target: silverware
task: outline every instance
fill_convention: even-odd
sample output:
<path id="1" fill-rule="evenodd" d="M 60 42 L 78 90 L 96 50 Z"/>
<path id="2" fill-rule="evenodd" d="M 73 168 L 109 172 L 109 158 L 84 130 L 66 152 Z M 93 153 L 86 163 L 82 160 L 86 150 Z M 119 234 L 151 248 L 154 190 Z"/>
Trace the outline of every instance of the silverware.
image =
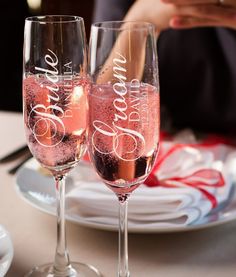
<path id="1" fill-rule="evenodd" d="M 32 154 L 29 152 L 28 152 L 23 159 L 24 160 L 22 160 L 16 165 L 8 170 L 8 173 L 12 175 L 16 173 L 19 168 L 27 161 L 31 158 L 32 158 Z"/>
<path id="2" fill-rule="evenodd" d="M 1 158 L 0 159 L 0 163 L 10 162 L 11 161 L 21 156 L 27 152 L 29 152 L 28 146 L 26 145 L 23 146 L 13 151 Z"/>

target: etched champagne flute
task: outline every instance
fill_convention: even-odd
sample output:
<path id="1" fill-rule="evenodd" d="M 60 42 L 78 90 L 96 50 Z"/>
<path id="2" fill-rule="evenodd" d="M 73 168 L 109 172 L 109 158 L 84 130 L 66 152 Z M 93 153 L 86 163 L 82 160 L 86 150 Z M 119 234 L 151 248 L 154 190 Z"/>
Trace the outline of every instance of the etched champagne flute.
<path id="1" fill-rule="evenodd" d="M 86 149 L 87 131 L 87 112 L 88 104 L 87 100 L 88 88 L 86 42 L 83 19 L 76 16 L 49 16 L 38 16 L 27 18 L 25 24 L 23 66 L 23 99 L 24 121 L 27 142 L 31 152 L 41 165 L 50 171 L 55 180 L 57 204 L 57 242 L 54 263 L 35 267 L 25 276 L 40 277 L 44 276 L 51 277 L 95 277 L 102 275 L 92 266 L 81 263 L 71 263 L 67 252 L 65 225 L 65 178 L 69 171 L 76 166 Z"/>
<path id="2" fill-rule="evenodd" d="M 159 140 L 160 117 L 159 82 L 157 56 L 154 26 L 150 23 L 138 22 L 101 22 L 92 25 L 89 52 L 89 72 L 91 76 L 92 86 L 89 95 L 89 152 L 92 163 L 97 173 L 108 187 L 117 195 L 119 204 L 119 246 L 118 277 L 130 277 L 128 266 L 128 245 L 127 222 L 127 202 L 130 195 L 147 177 L 151 170 L 158 152 Z"/>

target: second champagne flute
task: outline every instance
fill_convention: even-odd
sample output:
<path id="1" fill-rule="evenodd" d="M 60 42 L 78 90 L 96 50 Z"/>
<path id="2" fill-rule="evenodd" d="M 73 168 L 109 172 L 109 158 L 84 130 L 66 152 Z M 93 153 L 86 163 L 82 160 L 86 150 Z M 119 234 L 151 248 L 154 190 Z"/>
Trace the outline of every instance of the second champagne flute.
<path id="1" fill-rule="evenodd" d="M 87 91 L 88 87 L 87 76 L 87 61 L 85 33 L 83 19 L 76 16 L 34 16 L 25 20 L 24 53 L 23 93 L 24 115 L 24 121 L 27 141 L 30 149 L 34 157 L 39 161 L 41 165 L 49 170 L 54 175 L 57 200 L 57 243 L 54 263 L 36 267 L 25 276 L 38 277 L 94 277 L 101 276 L 97 270 L 92 266 L 80 263 L 71 263 L 69 257 L 66 244 L 65 221 L 65 178 L 69 171 L 77 165 L 86 148 L 87 112 Z"/>
<path id="2" fill-rule="evenodd" d="M 129 277 L 128 260 L 127 217 L 127 200 L 131 193 L 146 179 L 152 168 L 158 151 L 160 119 L 159 84 L 156 44 L 153 24 L 141 22 L 103 22 L 92 25 L 89 52 L 89 70 L 92 80 L 92 88 L 89 94 L 89 151 L 91 160 L 98 174 L 104 182 L 117 196 L 119 203 L 119 250 L 118 277 Z"/>

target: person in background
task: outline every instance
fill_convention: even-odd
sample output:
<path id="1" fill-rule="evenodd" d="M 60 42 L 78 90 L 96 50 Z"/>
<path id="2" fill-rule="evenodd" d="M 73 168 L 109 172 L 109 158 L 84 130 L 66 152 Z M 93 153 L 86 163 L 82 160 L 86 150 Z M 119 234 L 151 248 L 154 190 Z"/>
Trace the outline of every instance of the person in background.
<path id="1" fill-rule="evenodd" d="M 122 20 L 136 20 L 152 22 L 156 26 L 161 94 L 161 104 L 165 117 L 171 118 L 171 128 L 177 129 L 190 128 L 202 132 L 208 132 L 221 133 L 225 135 L 236 135 L 236 0 L 110 0 L 96 0 L 93 21 Z M 170 127 L 169 121 L 162 120 L 165 127 Z"/>

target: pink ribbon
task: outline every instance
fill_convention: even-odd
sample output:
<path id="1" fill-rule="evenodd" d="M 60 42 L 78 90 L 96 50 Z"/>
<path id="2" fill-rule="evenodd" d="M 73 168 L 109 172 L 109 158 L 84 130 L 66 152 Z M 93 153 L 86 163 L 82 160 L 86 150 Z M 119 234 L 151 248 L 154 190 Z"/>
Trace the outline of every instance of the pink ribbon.
<path id="1" fill-rule="evenodd" d="M 176 187 L 185 185 L 191 187 L 198 189 L 211 203 L 213 209 L 218 205 L 217 200 L 215 196 L 203 187 L 209 187 L 218 188 L 224 186 L 225 182 L 223 176 L 221 172 L 217 170 L 209 168 L 198 170 L 189 175 L 182 177 L 174 176 L 164 179 L 159 180 L 156 174 L 155 174 L 159 169 L 164 161 L 171 155 L 176 151 L 182 148 L 187 147 L 192 147 L 213 146 L 221 143 L 214 140 L 214 142 L 206 142 L 199 144 L 183 144 L 176 144 L 171 147 L 166 153 L 163 153 L 163 150 L 161 146 L 159 157 L 151 173 L 144 183 L 148 186 L 151 187 L 161 186 L 166 187 Z"/>

